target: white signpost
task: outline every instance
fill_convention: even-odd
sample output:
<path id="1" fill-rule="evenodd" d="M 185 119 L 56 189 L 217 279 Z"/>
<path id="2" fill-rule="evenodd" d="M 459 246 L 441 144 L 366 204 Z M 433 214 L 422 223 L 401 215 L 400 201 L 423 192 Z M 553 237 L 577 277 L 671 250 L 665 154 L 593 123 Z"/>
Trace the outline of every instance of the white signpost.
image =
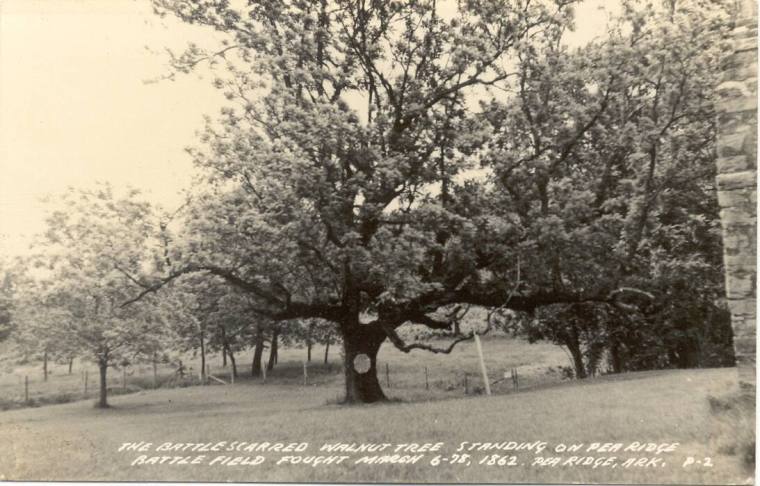
<path id="1" fill-rule="evenodd" d="M 484 360 L 481 343 L 478 334 L 475 334 L 474 336 L 480 364 L 481 371 L 485 388 L 486 394 L 490 396 L 491 392 L 490 385 L 487 372 L 485 365 Z"/>

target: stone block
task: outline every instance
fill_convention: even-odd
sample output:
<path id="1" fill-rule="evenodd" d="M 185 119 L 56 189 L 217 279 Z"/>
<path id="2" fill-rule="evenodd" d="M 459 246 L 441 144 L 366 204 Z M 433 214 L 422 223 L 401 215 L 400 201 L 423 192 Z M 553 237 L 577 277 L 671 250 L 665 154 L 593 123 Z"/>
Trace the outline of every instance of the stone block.
<path id="1" fill-rule="evenodd" d="M 754 370 L 756 363 L 755 353 L 744 353 L 740 351 L 735 348 L 735 352 L 737 365 L 738 368 L 749 368 Z"/>
<path id="2" fill-rule="evenodd" d="M 748 95 L 743 97 L 730 97 L 716 102 L 716 109 L 720 111 L 730 112 L 751 111 L 757 111 L 757 96 Z"/>
<path id="3" fill-rule="evenodd" d="M 749 189 L 728 190 L 723 190 L 717 192 L 719 206 L 722 208 L 747 208 L 748 211 L 752 204 L 752 191 Z M 746 159 L 746 157 L 736 157 L 736 159 L 742 158 Z"/>
<path id="4" fill-rule="evenodd" d="M 757 61 L 748 61 L 750 62 L 738 63 L 731 63 L 727 65 L 723 71 L 723 79 L 728 80 L 745 80 L 753 78 L 757 76 Z"/>
<path id="5" fill-rule="evenodd" d="M 740 194 L 744 191 L 720 191 L 728 193 L 739 193 L 735 198 L 736 204 L 722 209 L 720 213 L 724 228 L 727 229 L 738 226 L 737 230 L 743 227 L 750 227 L 756 224 L 756 216 L 754 212 L 754 208 L 749 204 L 749 195 L 745 194 Z"/>
<path id="6" fill-rule="evenodd" d="M 749 131 L 747 127 L 743 127 L 732 133 L 721 133 L 717 142 L 717 152 L 720 157 L 730 157 L 742 155 L 746 155 L 745 148 L 745 142 L 748 138 Z"/>
<path id="7" fill-rule="evenodd" d="M 751 167 L 748 163 L 748 157 L 745 155 L 735 155 L 737 156 L 721 157 L 717 158 L 717 164 L 719 173 L 730 173 L 744 171 Z"/>
<path id="8" fill-rule="evenodd" d="M 726 278 L 726 294 L 729 299 L 735 299 L 747 297 L 753 297 L 755 293 L 755 278 L 751 275 L 741 275 L 737 273 L 729 274 Z"/>
<path id="9" fill-rule="evenodd" d="M 756 310 L 756 298 L 747 298 L 745 299 L 728 300 L 728 304 L 729 308 L 732 314 L 744 315 L 749 316 L 755 316 Z M 753 330 L 754 333 L 754 327 Z"/>
<path id="10" fill-rule="evenodd" d="M 750 96 L 753 94 L 748 86 L 743 81 L 739 81 L 735 79 L 731 79 L 721 82 L 716 88 L 717 95 L 721 98 L 732 98 L 736 97 L 741 98 Z"/>
<path id="11" fill-rule="evenodd" d="M 719 128 L 719 134 L 729 134 L 737 131 L 748 126 L 754 126 L 757 122 L 756 112 L 715 112 L 718 116 Z"/>
<path id="12" fill-rule="evenodd" d="M 743 269 L 749 272 L 756 270 L 756 257 L 753 250 L 753 252 L 748 252 L 736 255 L 724 255 L 724 265 L 730 270 L 738 269 Z"/>
<path id="13" fill-rule="evenodd" d="M 756 172 L 754 171 L 746 171 L 727 174 L 719 174 L 716 178 L 719 190 L 731 190 L 745 188 L 754 188 L 756 185 Z"/>
<path id="14" fill-rule="evenodd" d="M 756 320 L 754 317 L 743 314 L 731 314 L 735 319 L 733 329 L 735 338 L 743 338 L 750 337 L 755 338 Z"/>
<path id="15" fill-rule="evenodd" d="M 733 48 L 735 52 L 756 52 L 757 46 L 756 31 L 753 36 L 749 31 L 746 36 L 738 36 L 734 38 L 734 43 Z"/>
<path id="16" fill-rule="evenodd" d="M 756 53 L 753 51 L 738 51 L 733 54 L 734 59 L 737 63 L 747 65 L 745 64 L 750 64 L 756 61 L 757 59 Z M 745 80 L 745 78 L 736 78 L 738 79 Z"/>
<path id="17" fill-rule="evenodd" d="M 756 354 L 756 340 L 754 335 L 749 337 L 738 338 L 734 337 L 734 347 L 736 354 L 747 356 Z"/>

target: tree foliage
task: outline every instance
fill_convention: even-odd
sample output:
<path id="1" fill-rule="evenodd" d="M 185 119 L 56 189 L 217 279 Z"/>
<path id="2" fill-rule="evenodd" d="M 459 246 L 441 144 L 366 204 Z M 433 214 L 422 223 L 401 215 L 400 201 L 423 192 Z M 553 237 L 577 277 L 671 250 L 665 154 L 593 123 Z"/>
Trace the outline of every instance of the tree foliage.
<path id="1" fill-rule="evenodd" d="M 666 302 L 676 296 L 666 283 L 676 272 L 699 271 L 710 282 L 704 295 L 714 295 L 717 241 L 713 176 L 714 113 L 711 102 L 725 21 L 716 2 L 668 2 L 656 9 L 628 0 L 606 39 L 572 50 L 562 40 L 572 23 L 572 1 L 479 0 L 445 3 L 427 1 L 253 0 L 238 6 L 226 1 L 154 0 L 156 12 L 213 28 L 225 37 L 222 45 L 212 53 L 195 46 L 171 58 L 175 71 L 188 72 L 204 60 L 224 65 L 216 84 L 231 101 L 219 120 L 209 121 L 200 146 L 190 150 L 207 183 L 186 210 L 183 226 L 167 246 L 167 267 L 163 277 L 144 283 L 140 299 L 182 274 L 202 271 L 224 279 L 251 299 L 251 310 L 273 322 L 319 318 L 333 323 L 343 339 L 347 400 L 368 402 L 385 398 L 376 377 L 376 352 L 386 339 L 401 350 L 450 351 L 455 343 L 473 336 L 455 326 L 461 306 L 476 305 L 531 313 L 541 307 L 567 305 L 577 313 L 588 308 L 634 310 L 629 295 Z M 406 342 L 397 329 L 410 322 L 443 331 L 454 339 L 449 348 Z M 370 357 L 370 372 L 361 374 L 352 365 L 359 353 Z"/>
<path id="2" fill-rule="evenodd" d="M 59 352 L 69 353 L 73 351 L 96 362 L 100 369 L 100 407 L 107 406 L 106 369 L 142 354 L 150 354 L 159 349 L 167 317 L 157 299 L 151 296 L 128 308 L 121 306 L 138 288 L 130 275 L 144 272 L 152 266 L 158 244 L 150 206 L 138 198 L 138 193 L 130 190 L 125 195 L 116 195 L 109 185 L 102 185 L 93 190 L 71 190 L 51 201 L 52 208 L 46 221 L 47 229 L 35 244 L 35 253 L 30 262 L 32 266 L 18 308 L 25 332 L 35 335 L 39 341 Z"/>

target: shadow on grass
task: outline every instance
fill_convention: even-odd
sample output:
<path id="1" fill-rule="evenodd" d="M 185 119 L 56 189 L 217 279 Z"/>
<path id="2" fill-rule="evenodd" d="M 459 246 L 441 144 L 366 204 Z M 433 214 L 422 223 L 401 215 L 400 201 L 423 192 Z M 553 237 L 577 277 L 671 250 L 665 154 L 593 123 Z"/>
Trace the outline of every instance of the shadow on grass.
<path id="1" fill-rule="evenodd" d="M 713 421 L 712 425 L 713 431 L 712 436 L 715 440 L 718 452 L 732 456 L 738 456 L 747 473 L 752 473 L 755 468 L 755 390 L 742 389 L 719 397 L 707 396 Z"/>

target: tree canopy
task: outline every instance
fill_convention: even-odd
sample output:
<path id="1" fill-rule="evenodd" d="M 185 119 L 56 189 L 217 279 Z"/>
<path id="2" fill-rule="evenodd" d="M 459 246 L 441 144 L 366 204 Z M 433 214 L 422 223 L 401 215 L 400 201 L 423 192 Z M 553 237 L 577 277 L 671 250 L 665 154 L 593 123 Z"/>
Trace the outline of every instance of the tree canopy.
<path id="1" fill-rule="evenodd" d="M 24 323 L 22 328 L 48 351 L 68 355 L 73 352 L 97 362 L 100 370 L 100 407 L 107 407 L 106 369 L 125 359 L 132 359 L 141 354 L 150 354 L 159 349 L 164 331 L 165 314 L 159 300 L 152 295 L 127 309 L 121 304 L 134 295 L 136 286 L 130 277 L 153 268 L 159 242 L 155 238 L 157 231 L 151 207 L 140 199 L 133 189 L 122 195 L 115 194 L 109 185 L 101 185 L 92 190 L 71 190 L 56 198 L 47 219 L 47 231 L 36 241 L 31 262 L 33 267 L 25 276 L 16 318 Z"/>
<path id="2" fill-rule="evenodd" d="M 180 349 L 222 349 L 230 358 L 247 344 L 255 343 L 254 374 L 267 337 L 275 360 L 277 339 L 333 340 L 328 322 L 342 342 L 347 402 L 374 402 L 385 398 L 377 378 L 377 352 L 386 339 L 399 350 L 447 353 L 477 331 L 458 324 L 471 305 L 488 308 L 485 331 L 494 312 L 521 312 L 519 330 L 532 339 L 551 339 L 570 348 L 577 375 L 593 374 L 606 351 L 617 371 L 639 367 L 644 346 L 672 364 L 689 366 L 709 333 L 703 323 L 724 319 L 718 214 L 714 183 L 715 117 L 713 99 L 728 21 L 721 1 L 623 1 L 605 36 L 571 48 L 564 38 L 573 27 L 575 0 L 390 0 L 248 0 L 152 0 L 156 12 L 216 30 L 222 40 L 215 50 L 194 46 L 171 56 L 172 74 L 189 72 L 205 61 L 215 66 L 215 84 L 229 100 L 218 119 L 209 117 L 198 144 L 188 149 L 201 176 L 189 201 L 174 216 L 159 216 L 133 192 L 117 197 L 110 188 L 66 193 L 41 239 L 38 272 L 28 283 L 41 304 L 28 318 L 54 341 L 74 343 L 100 363 L 102 388 L 107 367 L 119 356 L 155 350 L 169 328 Z M 444 347 L 412 339 L 400 327 L 418 324 L 450 338 Z"/>

